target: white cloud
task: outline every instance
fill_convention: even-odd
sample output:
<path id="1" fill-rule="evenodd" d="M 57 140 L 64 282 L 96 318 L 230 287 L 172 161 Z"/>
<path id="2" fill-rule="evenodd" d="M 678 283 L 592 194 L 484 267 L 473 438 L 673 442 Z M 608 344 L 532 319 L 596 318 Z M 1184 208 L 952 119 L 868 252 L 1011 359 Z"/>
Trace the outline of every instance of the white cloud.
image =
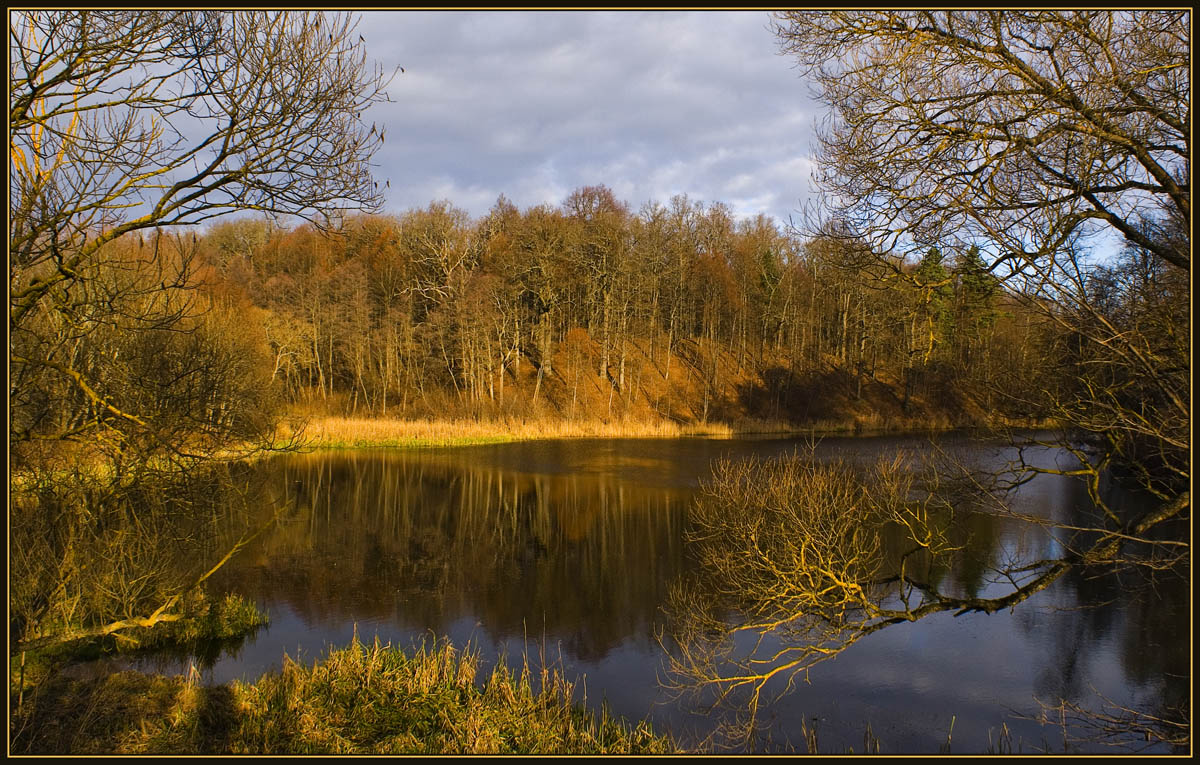
<path id="1" fill-rule="evenodd" d="M 380 177 L 391 180 L 391 205 L 398 211 L 445 197 L 474 215 L 484 214 L 501 192 L 519 206 L 558 204 L 574 187 L 604 183 L 633 207 L 684 192 L 694 199 L 728 202 L 739 215 L 769 214 L 782 221 L 808 193 L 811 173 L 807 153 L 815 112 L 806 87 L 776 48 L 764 13 L 588 12 L 383 12 L 365 14 L 360 26 L 368 40 L 368 52 L 387 66 L 405 66 L 390 90 L 394 103 L 374 108 L 367 117 L 388 126 L 388 143 L 377 157 Z"/>

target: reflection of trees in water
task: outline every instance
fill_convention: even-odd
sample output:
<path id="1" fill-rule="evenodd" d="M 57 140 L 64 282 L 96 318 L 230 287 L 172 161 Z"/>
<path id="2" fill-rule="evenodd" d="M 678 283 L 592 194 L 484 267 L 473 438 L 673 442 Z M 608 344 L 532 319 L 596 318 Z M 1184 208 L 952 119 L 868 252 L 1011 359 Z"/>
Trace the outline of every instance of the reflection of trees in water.
<path id="1" fill-rule="evenodd" d="M 344 455 L 291 460 L 267 467 L 264 492 L 289 498 L 297 507 L 277 532 L 259 542 L 225 572 L 224 581 L 232 588 L 265 602 L 283 602 L 309 622 L 384 621 L 443 632 L 458 618 L 481 620 L 497 638 L 545 634 L 582 658 L 595 658 L 631 635 L 648 639 L 667 586 L 682 565 L 682 506 L 687 493 L 637 487 L 608 477 L 589 475 L 532 475 L 475 466 L 446 464 L 419 454 L 380 456 Z"/>
<path id="2" fill-rule="evenodd" d="M 1083 665 L 1092 657 L 1080 647 L 1113 643 L 1117 655 L 1109 659 L 1103 652 L 1097 655 L 1111 663 L 1100 671 L 1105 678 L 1121 678 L 1131 685 L 1149 689 L 1152 710 L 1167 720 L 1186 718 L 1190 672 L 1188 642 L 1179 632 L 1186 628 L 1187 574 L 1174 557 L 1164 558 L 1163 569 L 1152 562 L 1159 549 L 1133 542 L 1122 560 L 1070 567 L 1050 591 L 1043 593 L 1033 608 L 1018 610 L 1014 623 L 1025 632 L 1051 636 L 1050 650 L 1042 655 L 1034 687 L 1039 698 L 1096 707 L 1100 691 L 1089 684 L 1094 668 Z M 949 536 L 961 549 L 950 565 L 949 577 L 966 597 L 982 596 L 1004 568 L 1022 560 L 1052 557 L 1062 550 L 1085 550 L 1101 541 L 1105 516 L 1089 494 L 1087 483 L 1074 480 L 1045 478 L 1006 498 L 1007 507 L 1014 513 L 1046 516 L 1050 525 L 1023 523 L 960 499 Z M 1102 485 L 1104 505 L 1132 518 L 1154 504 L 1154 499 L 1120 482 L 1106 480 Z M 1039 456 L 1026 453 L 1025 459 L 1069 469 L 1075 465 L 1070 456 L 1049 448 Z M 1166 523 L 1146 535 L 1149 540 L 1185 539 L 1186 526 L 1180 521 L 1174 529 Z M 976 470 L 992 469 L 978 459 L 981 451 L 954 452 L 952 462 Z"/>
<path id="3" fill-rule="evenodd" d="M 1075 568 L 1064 577 L 1051 602 L 1040 604 L 1040 611 L 1025 611 L 1017 622 L 1027 634 L 1036 631 L 1051 638 L 1038 640 L 1050 649 L 1040 656 L 1034 690 L 1044 718 L 1057 727 L 1064 718 L 1068 724 L 1062 744 L 1065 748 L 1108 746 L 1135 751 L 1145 748 L 1187 747 L 1190 712 L 1190 640 L 1186 638 L 1189 593 L 1186 572 L 1162 571 L 1133 566 L 1117 571 L 1101 566 Z M 1114 698 L 1114 686 L 1127 686 L 1134 691 L 1124 702 Z"/>
<path id="4" fill-rule="evenodd" d="M 1191 639 L 1182 633 L 1191 628 L 1187 618 L 1191 595 L 1187 574 L 1150 572 L 1142 571 L 1143 580 L 1136 583 L 1140 596 L 1129 600 L 1124 612 L 1126 620 L 1120 643 L 1123 666 L 1127 679 L 1156 689 L 1153 711 L 1156 717 L 1186 725 L 1191 718 Z M 1190 726 L 1182 729 L 1185 740 Z"/>

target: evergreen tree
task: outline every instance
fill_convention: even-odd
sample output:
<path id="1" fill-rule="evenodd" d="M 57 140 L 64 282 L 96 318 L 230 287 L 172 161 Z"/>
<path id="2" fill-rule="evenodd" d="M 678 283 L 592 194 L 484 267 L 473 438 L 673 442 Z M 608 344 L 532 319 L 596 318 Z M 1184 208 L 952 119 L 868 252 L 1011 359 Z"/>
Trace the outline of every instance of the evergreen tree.
<path id="1" fill-rule="evenodd" d="M 994 325 L 998 314 L 996 303 L 1000 293 L 1000 281 L 990 273 L 977 246 L 973 246 L 958 258 L 953 268 L 955 314 L 954 319 L 953 351 L 955 359 L 961 369 L 969 368 L 979 347 L 990 327 Z"/>

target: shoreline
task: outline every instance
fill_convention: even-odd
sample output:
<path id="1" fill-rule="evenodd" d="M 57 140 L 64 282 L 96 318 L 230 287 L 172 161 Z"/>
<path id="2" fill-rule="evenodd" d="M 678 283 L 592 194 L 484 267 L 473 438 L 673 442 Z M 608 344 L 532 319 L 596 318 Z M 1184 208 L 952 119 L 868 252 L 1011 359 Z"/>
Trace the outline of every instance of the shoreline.
<path id="1" fill-rule="evenodd" d="M 733 438 L 751 436 L 804 436 L 873 435 L 950 432 L 963 430 L 1010 429 L 1032 430 L 1054 428 L 1054 423 L 1029 421 L 1021 422 L 962 423 L 919 421 L 880 422 L 874 418 L 812 423 L 804 425 L 774 421 L 746 421 L 735 423 L 679 423 L 669 420 L 653 422 L 586 420 L 561 420 L 539 421 L 511 418 L 493 420 L 360 418 L 337 416 L 318 416 L 281 426 L 281 438 L 288 439 L 298 437 L 303 451 L 373 448 L 426 448 L 479 445 L 537 440 L 584 438 Z"/>

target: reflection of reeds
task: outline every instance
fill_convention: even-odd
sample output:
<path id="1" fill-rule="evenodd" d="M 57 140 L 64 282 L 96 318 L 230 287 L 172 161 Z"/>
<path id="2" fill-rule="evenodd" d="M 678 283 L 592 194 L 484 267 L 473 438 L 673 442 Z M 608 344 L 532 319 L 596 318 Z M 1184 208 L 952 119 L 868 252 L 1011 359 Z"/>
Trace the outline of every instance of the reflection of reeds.
<path id="1" fill-rule="evenodd" d="M 88 465 L 76 470 L 34 475 L 19 491 L 14 491 L 10 509 L 10 626 L 21 650 L 30 650 L 78 640 L 117 636 L 133 645 L 163 632 L 167 623 L 190 618 L 202 584 L 246 542 L 238 541 L 247 530 L 239 466 L 207 466 L 203 469 L 158 472 L 144 468 L 127 474 L 113 472 L 102 481 Z"/>

